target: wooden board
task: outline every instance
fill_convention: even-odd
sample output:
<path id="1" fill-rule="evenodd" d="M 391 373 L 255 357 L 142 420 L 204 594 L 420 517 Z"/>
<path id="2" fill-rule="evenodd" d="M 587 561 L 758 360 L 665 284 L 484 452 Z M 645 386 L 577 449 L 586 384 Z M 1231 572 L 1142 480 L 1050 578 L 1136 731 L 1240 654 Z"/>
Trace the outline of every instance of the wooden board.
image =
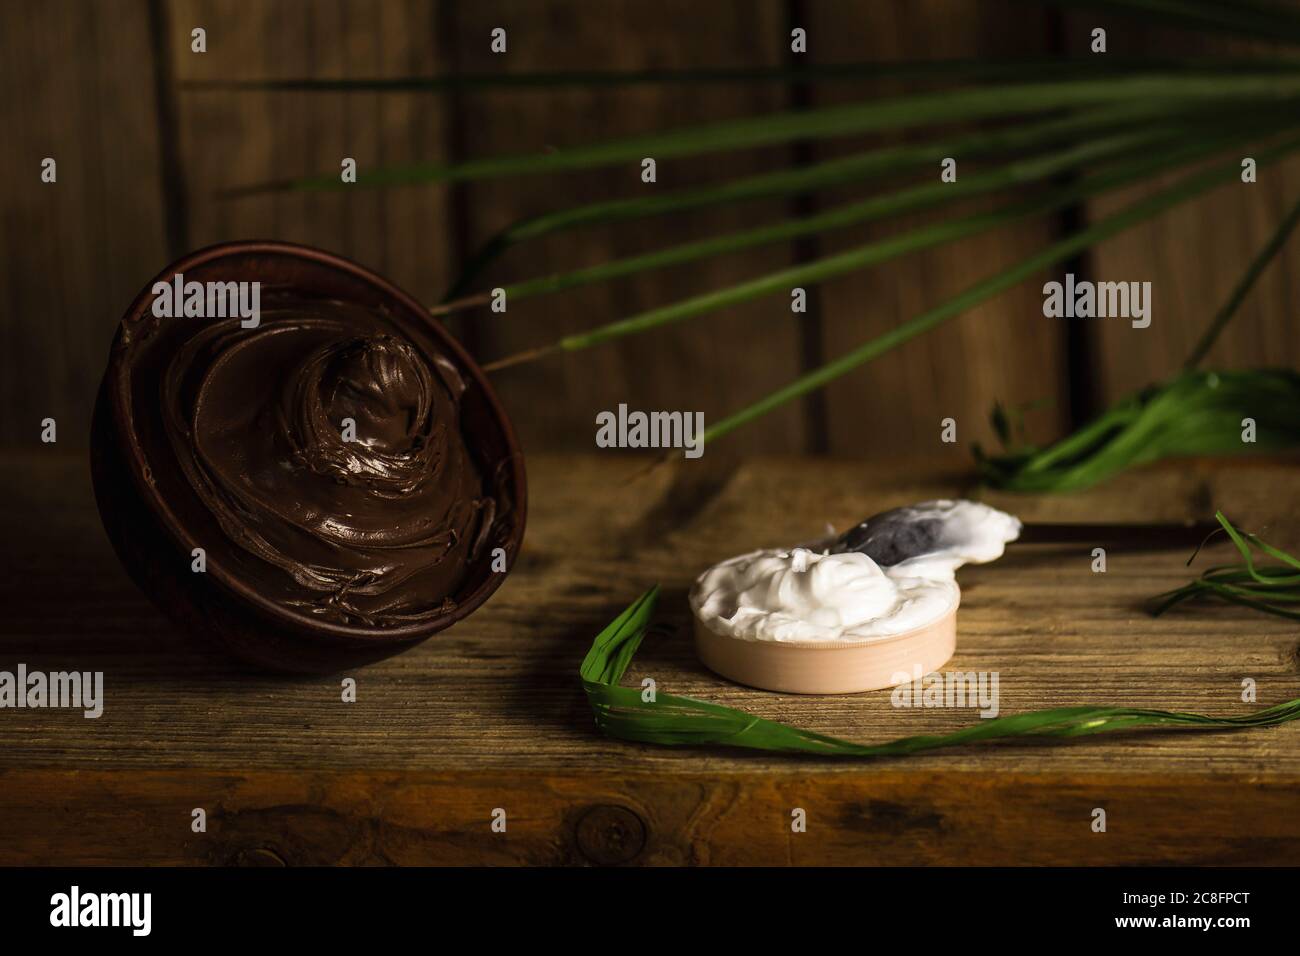
<path id="1" fill-rule="evenodd" d="M 969 477 L 944 465 L 887 466 L 809 459 L 759 459 L 737 467 L 714 459 L 666 466 L 633 483 L 637 458 L 532 457 L 530 524 L 521 561 L 487 608 L 408 654 L 357 671 L 358 700 L 345 705 L 337 677 L 290 680 L 249 674 L 186 643 L 124 576 L 100 530 L 83 462 L 51 453 L 0 458 L 0 493 L 15 504 L 0 517 L 0 534 L 23 559 L 0 583 L 0 668 L 104 670 L 106 706 L 99 720 L 57 710 L 0 710 L 0 861 L 501 862 L 1296 862 L 1300 841 L 1291 807 L 1300 791 L 1300 725 L 1240 733 L 1127 734 L 1056 743 L 1012 742 L 866 762 L 779 756 L 722 749 L 674 749 L 619 742 L 595 732 L 576 670 L 595 633 L 649 584 L 664 585 L 658 629 L 632 664 L 628 683 L 652 675 L 659 687 L 865 742 L 955 729 L 980 719 L 972 710 L 895 709 L 887 692 L 821 699 L 769 694 L 728 684 L 702 669 L 691 652 L 684 594 L 692 577 L 716 560 L 756 546 L 788 544 L 896 504 L 967 490 Z M 999 672 L 1001 713 L 1092 702 L 1238 715 L 1300 695 L 1300 640 L 1294 623 L 1224 606 L 1181 610 L 1154 621 L 1142 601 L 1189 578 L 1185 552 L 1110 554 L 1106 574 L 1092 573 L 1090 548 L 1013 550 L 1001 563 L 964 570 L 958 650 L 948 670 Z M 1197 460 L 1149 469 L 1071 498 L 991 497 L 1028 520 L 1172 520 L 1204 516 L 1216 506 L 1285 547 L 1300 546 L 1294 464 L 1261 460 L 1229 467 Z M 804 807 L 816 825 L 794 837 L 788 829 L 791 808 Z M 508 809 L 510 839 L 495 839 L 489 817 L 499 805 Z M 205 837 L 188 829 L 192 808 L 206 807 L 214 823 Z M 1091 811 L 1100 805 L 1112 821 L 1106 834 L 1091 833 Z M 1258 703 L 1241 702 L 1242 679 L 1257 681 Z M 1216 544 L 1197 562 L 1199 567 L 1229 556 Z"/>
<path id="2" fill-rule="evenodd" d="M 1185 865 L 1295 864 L 1300 855 L 1295 778 L 1271 775 L 1110 773 L 1102 775 L 865 770 L 817 778 L 799 768 L 772 772 L 685 770 L 668 774 L 591 770 L 563 774 L 393 771 L 101 771 L 0 770 L 0 863 L 279 866 L 314 865 L 760 865 Z M 1093 809 L 1107 809 L 1107 832 L 1092 832 Z M 206 833 L 191 829 L 196 807 L 207 810 Z M 805 810 L 806 832 L 790 831 L 794 809 Z M 505 811 L 506 831 L 491 830 L 494 811 Z"/>
<path id="3" fill-rule="evenodd" d="M 39 444 L 43 418 L 54 417 L 62 447 L 84 447 L 88 440 L 93 400 L 116 324 L 141 285 L 167 262 L 150 23 L 145 4 L 88 4 L 71 0 L 54 0 L 44 4 L 0 4 L 0 82 L 7 93 L 0 101 L 0 128 L 4 129 L 4 149 L 0 151 L 0 447 Z M 57 182 L 41 182 L 42 162 L 47 156 L 57 162 Z"/>
<path id="4" fill-rule="evenodd" d="M 579 0 L 439 4 L 432 0 L 333 0 L 309 5 L 257 0 L 123 0 L 112 5 L 56 0 L 0 11 L 0 73 L 7 88 L 24 91 L 0 104 L 8 144 L 0 168 L 0 447 L 32 446 L 42 418 L 55 417 L 67 448 L 83 444 L 113 324 L 142 284 L 177 255 L 214 241 L 284 237 L 355 257 L 431 303 L 441 297 L 469 253 L 500 228 L 525 216 L 603 198 L 731 178 L 823 158 L 864 143 L 816 144 L 662 163 L 655 188 L 641 183 L 635 167 L 471 185 L 218 198 L 230 186 L 336 171 L 344 155 L 362 167 L 506 155 L 798 106 L 796 89 L 780 84 L 674 86 L 469 94 L 216 91 L 192 85 L 210 80 L 375 77 L 502 71 L 675 69 L 778 66 L 792 63 L 788 29 L 797 22 L 809 30 L 808 64 L 886 59 L 1079 55 L 1093 23 L 1108 27 L 1112 57 L 1270 53 L 1271 47 L 1150 29 L 1113 15 L 1057 15 L 1015 0 L 877 0 L 873 2 L 584 3 Z M 1068 328 L 1042 318 L 1038 283 L 1032 281 L 729 439 L 738 452 L 824 452 L 868 458 L 884 450 L 963 458 L 968 440 L 987 438 L 990 405 L 1046 402 L 1029 416 L 1031 438 L 1053 438 L 1069 422 L 1071 396 L 1087 398 L 1082 414 L 1174 369 L 1297 193 L 1300 164 L 1267 169 L 1252 187 L 1230 186 L 1101 246 L 1086 267 L 1097 276 L 1153 280 L 1159 316 L 1149 330 L 1099 323 L 1074 337 L 1084 355 L 1067 353 Z M 1050 242 L 1061 223 L 1042 222 L 1011 228 L 825 285 L 808 316 L 794 317 L 779 295 L 613 345 L 504 372 L 497 379 L 530 451 L 591 450 L 594 414 L 627 400 L 633 407 L 702 410 L 711 422 Z M 895 232 L 915 219 L 870 226 L 521 304 L 507 316 L 474 311 L 452 326 L 485 359 Z M 569 233 L 516 250 L 483 280 L 505 282 L 752 226 L 862 197 L 864 190 L 845 188 L 804 203 L 772 202 Z M 1227 366 L 1300 362 L 1292 243 L 1263 278 L 1210 361 Z M 811 107 L 899 91 L 898 84 L 846 82 L 821 84 L 806 97 Z M 38 183 L 39 161 L 48 154 L 61 160 L 57 187 Z M 1083 217 L 1095 220 L 1144 190 L 1089 204 Z M 962 446 L 940 443 L 940 421 L 956 418 Z M 487 30 L 508 29 L 508 54 L 490 53 Z M 190 31 L 201 25 L 208 33 L 207 53 L 191 52 Z"/>
<path id="5" fill-rule="evenodd" d="M 632 408 L 701 411 L 711 423 L 788 382 L 803 370 L 798 319 L 790 313 L 788 296 L 774 295 L 590 350 L 504 371 L 496 379 L 507 407 L 530 410 L 517 417 L 524 449 L 587 451 L 594 447 L 595 415 L 625 402 Z M 462 73 L 577 71 L 699 70 L 780 66 L 787 47 L 783 3 L 731 0 L 702 4 L 687 0 L 647 4 L 629 0 L 593 4 L 570 0 L 542 4 L 514 0 L 491 4 L 462 4 L 455 7 L 455 67 Z M 706 84 L 566 89 L 543 93 L 496 92 L 464 96 L 458 107 L 465 157 L 521 155 L 782 110 L 789 98 L 781 84 Z M 781 269 L 792 261 L 788 244 L 775 244 L 518 303 L 499 315 L 482 308 L 467 318 L 466 337 L 485 360 L 556 342 L 559 338 Z M 466 255 L 515 222 L 570 206 L 656 194 L 735 180 L 789 164 L 789 151 L 776 148 L 657 160 L 656 182 L 641 182 L 641 160 L 559 176 L 525 176 L 469 184 L 463 191 L 463 241 Z M 602 227 L 585 227 L 527 243 L 512 250 L 474 286 L 478 290 L 565 272 L 682 243 L 780 222 L 790 214 L 787 204 L 780 200 L 727 205 Z M 797 402 L 776 412 L 763 430 L 737 433 L 733 449 L 791 452 L 805 449 L 805 420 Z M 507 53 L 490 52 L 490 31 L 507 30 Z"/>
<path id="6" fill-rule="evenodd" d="M 996 401 L 1014 407 L 1035 403 L 1041 408 L 1029 420 L 1031 441 L 1057 436 L 1069 420 L 1067 359 L 1063 326 L 1042 319 L 1041 282 L 1030 280 L 835 382 L 826 389 L 827 451 L 867 459 L 882 452 L 962 459 L 971 440 L 997 445 L 987 419 Z M 809 60 L 820 63 L 1034 57 L 1044 56 L 1047 37 L 1045 12 L 1031 4 L 965 0 L 888 0 L 863 6 L 852 2 L 809 2 L 802 7 L 809 34 Z M 1053 241 L 1058 224 L 1050 217 L 1039 217 L 895 260 L 827 283 L 818 290 L 825 362 L 879 336 L 1020 261 Z M 995 202 L 972 203 L 831 232 L 819 238 L 819 254 L 828 255 L 904 233 L 909 229 L 1006 204 L 1002 198 Z M 829 84 L 815 88 L 812 103 L 821 106 L 918 91 L 917 82 L 880 81 Z M 892 180 L 866 183 L 817 197 L 824 208 L 862 199 L 898 185 L 937 182 L 941 171 L 938 163 Z M 856 137 L 818 145 L 814 155 L 821 159 L 906 140 L 895 134 L 867 139 Z M 954 418 L 960 443 L 941 442 L 942 421 Z M 980 167 L 973 158 L 958 157 L 958 177 L 976 174 Z"/>
<path id="7" fill-rule="evenodd" d="M 382 166 L 444 161 L 448 113 L 440 96 L 329 92 L 214 90 L 190 84 L 219 80 L 378 78 L 436 74 L 446 70 L 438 7 L 432 0 L 357 0 L 309 5 L 227 0 L 184 0 L 170 5 L 168 42 L 174 63 L 180 161 L 183 165 L 190 226 L 186 242 L 191 249 L 226 240 L 269 238 L 301 242 L 344 255 L 380 272 L 427 303 L 436 303 L 454 274 L 453 232 L 446 189 L 432 188 L 270 194 L 232 200 L 221 191 L 257 183 L 340 173 L 343 158 L 354 158 L 362 172 Z M 197 26 L 208 30 L 208 51 L 192 53 L 189 33 Z"/>
<path id="8" fill-rule="evenodd" d="M 1133 329 L 1128 322 L 1096 320 L 1088 326 L 1096 402 L 1105 405 L 1179 370 L 1219 309 L 1224 305 L 1250 263 L 1300 197 L 1300 157 L 1294 156 L 1260 167 L 1256 183 L 1232 181 L 1191 202 L 1098 245 L 1088 257 L 1088 273 L 1097 281 L 1148 281 L 1152 283 L 1152 322 L 1149 328 Z M 1294 367 L 1300 364 L 1300 324 L 1295 321 L 1300 244 L 1292 238 L 1263 273 L 1203 364 L 1203 368 Z M 1268 43 L 1155 29 L 1115 14 L 1075 14 L 1066 18 L 1070 47 L 1077 56 L 1085 52 L 1092 27 L 1106 28 L 1109 54 L 1118 57 L 1280 57 L 1287 48 Z M 1182 173 L 1165 176 L 1148 185 L 1121 190 L 1088 203 L 1087 218 L 1095 221 L 1178 181 Z M 1214 157 L 1216 165 L 1256 154 L 1268 140 Z"/>

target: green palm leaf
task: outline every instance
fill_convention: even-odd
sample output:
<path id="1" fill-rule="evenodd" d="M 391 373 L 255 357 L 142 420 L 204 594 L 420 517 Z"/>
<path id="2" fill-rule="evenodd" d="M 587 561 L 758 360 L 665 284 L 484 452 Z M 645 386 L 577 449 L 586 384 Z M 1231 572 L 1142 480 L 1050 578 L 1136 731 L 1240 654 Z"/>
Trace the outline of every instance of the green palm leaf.
<path id="1" fill-rule="evenodd" d="M 638 162 L 645 157 L 668 159 L 805 141 L 813 141 L 902 128 L 912 129 L 954 122 L 1025 116 L 1084 106 L 1119 102 L 1164 101 L 1170 104 L 1256 104 L 1285 101 L 1300 96 L 1300 74 L 1273 72 L 1208 75 L 1158 74 L 1027 84 L 995 84 L 742 118 L 539 153 L 472 160 L 457 164 L 426 163 L 361 172 L 355 184 L 344 184 L 337 174 L 236 187 L 227 195 L 240 196 L 272 191 L 345 189 L 360 186 L 395 186 L 568 172 Z"/>

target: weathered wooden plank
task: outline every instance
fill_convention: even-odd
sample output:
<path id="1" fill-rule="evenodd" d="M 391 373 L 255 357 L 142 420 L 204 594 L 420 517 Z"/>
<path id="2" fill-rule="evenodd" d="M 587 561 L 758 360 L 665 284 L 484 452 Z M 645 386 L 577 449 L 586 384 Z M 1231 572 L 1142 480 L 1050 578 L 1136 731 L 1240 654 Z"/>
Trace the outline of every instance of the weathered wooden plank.
<path id="1" fill-rule="evenodd" d="M 957 461 L 967 456 L 972 442 L 993 440 L 987 417 L 995 400 L 1014 407 L 1036 401 L 1047 404 L 1028 421 L 1035 438 L 1056 436 L 1067 419 L 1067 373 L 1062 330 L 1043 318 L 1038 284 L 1030 281 L 854 372 L 827 388 L 831 453 L 863 457 L 902 454 L 945 455 Z M 1044 17 L 1033 5 L 943 0 L 902 0 L 868 5 L 840 2 L 806 4 L 810 58 L 821 62 L 1044 56 L 1047 35 Z M 823 286 L 820 295 L 827 358 L 839 355 L 921 313 L 1034 252 L 1052 240 L 1054 224 L 1050 220 L 1037 220 L 901 259 Z M 925 223 L 977 210 L 971 204 L 828 234 L 821 245 L 826 254 L 896 234 Z M 819 86 L 812 102 L 822 105 L 918 89 L 915 83 L 881 82 Z M 841 146 L 819 145 L 815 154 L 822 157 L 891 140 L 855 138 Z M 883 185 L 836 191 L 822 199 L 828 205 L 860 198 Z M 902 178 L 907 183 L 938 181 L 938 164 Z M 957 443 L 941 443 L 941 421 L 949 417 L 957 420 Z M 976 164 L 956 156 L 959 176 L 975 172 Z"/>
<path id="2" fill-rule="evenodd" d="M 301 242 L 338 252 L 378 270 L 426 302 L 435 303 L 446 289 L 454 264 L 449 249 L 449 217 L 446 190 L 435 187 L 381 191 L 363 188 L 333 192 L 267 194 L 237 199 L 220 198 L 219 191 L 253 183 L 338 172 L 343 157 L 355 158 L 361 171 L 385 165 L 444 159 L 445 105 L 439 96 L 424 94 L 226 91 L 187 87 L 185 82 L 240 79 L 359 78 L 437 74 L 443 70 L 438 33 L 438 6 L 430 0 L 406 0 L 398 3 L 358 0 L 308 5 L 224 0 L 186 0 L 171 5 L 170 26 L 176 66 L 182 153 L 191 208 L 191 247 L 234 239 L 275 238 Z M 198 25 L 208 30 L 208 53 L 191 53 L 189 32 Z"/>
<path id="3" fill-rule="evenodd" d="M 591 450 L 596 413 L 626 402 L 634 408 L 702 411 L 711 422 L 794 377 L 799 371 L 799 333 L 787 299 L 779 295 L 610 345 L 501 372 L 495 379 L 529 449 Z M 780 65 L 786 47 L 782 2 L 664 3 L 611 2 L 596 4 L 564 0 L 545 4 L 514 2 L 458 5 L 455 9 L 456 68 L 464 72 L 723 68 Z M 475 157 L 516 154 L 663 130 L 783 108 L 786 94 L 777 84 L 749 86 L 582 88 L 543 94 L 495 93 L 465 96 L 460 115 L 463 155 Z M 789 263 L 789 249 L 777 245 L 511 306 L 507 314 L 475 313 L 472 339 L 485 357 L 505 355 L 678 299 L 742 281 Z M 735 179 L 787 161 L 784 150 L 659 161 L 655 185 L 641 182 L 639 163 L 565 176 L 474 183 L 465 189 L 465 243 L 473 249 L 516 220 L 597 200 Z M 767 202 L 582 230 L 517 248 L 478 285 L 483 288 L 589 265 L 700 237 L 725 233 L 788 216 L 785 203 Z M 726 440 L 733 450 L 795 451 L 803 448 L 803 421 L 797 404 Z M 488 34 L 495 27 L 507 29 L 508 53 L 492 54 Z"/>
<path id="4" fill-rule="evenodd" d="M 643 187 L 631 171 L 477 186 L 465 191 L 459 228 L 448 190 L 435 187 L 217 201 L 214 191 L 239 183 L 332 170 L 345 153 L 367 165 L 447 158 L 455 138 L 461 155 L 486 155 L 773 109 L 789 101 L 779 86 L 464 96 L 453 103 L 434 95 L 213 92 L 174 87 L 190 247 L 221 239 L 276 236 L 315 243 L 357 257 L 432 302 L 444 291 L 466 249 L 520 215 Z M 58 3 L 5 11 L 4 81 L 25 95 L 6 99 L 5 212 L 0 226 L 5 308 L 0 442 L 29 444 L 47 413 L 61 420 L 65 441 L 82 441 L 107 341 L 121 306 L 167 257 L 163 189 L 151 30 L 146 3 L 105 6 Z M 786 57 L 785 4 L 734 4 L 674 14 L 672 7 L 493 4 L 450 9 L 426 0 L 352 0 L 314 5 L 187 0 L 162 6 L 175 79 L 395 75 L 463 70 L 776 65 Z M 1065 409 L 1061 327 L 1042 318 L 1034 282 L 837 384 L 828 394 L 830 449 L 852 455 L 887 449 L 964 454 L 971 439 L 988 436 L 983 420 L 991 402 L 1056 398 L 1056 407 L 1030 417 L 1042 437 L 1059 429 Z M 775 299 L 632 342 L 501 374 L 499 380 L 531 446 L 586 448 L 592 413 L 625 399 L 649 407 L 699 406 L 712 419 L 786 380 L 800 369 L 800 326 Z M 1146 331 L 1099 323 L 1092 331 L 1096 396 L 1103 402 L 1174 369 L 1296 191 L 1296 162 L 1267 171 L 1254 186 L 1233 186 L 1100 247 L 1094 273 L 1153 279 L 1162 318 Z M 1041 53 L 1045 22 L 1031 6 L 884 2 L 871 7 L 807 5 L 812 60 Z M 826 288 L 822 301 L 826 357 L 840 353 L 1047 241 L 1051 229 L 1028 227 L 919 257 Z M 487 357 L 780 265 L 790 252 L 774 250 L 531 305 L 515 316 L 472 315 L 458 325 Z M 771 205 L 581 234 L 517 252 L 494 278 L 535 274 L 786 215 L 787 206 Z M 1300 334 L 1287 309 L 1295 299 L 1293 245 L 1264 277 L 1211 361 L 1227 365 L 1295 363 Z M 1093 23 L 1108 25 L 1112 55 L 1267 51 L 1268 47 L 1155 33 L 1113 16 L 1069 17 L 1067 39 L 1074 52 Z M 736 435 L 718 448 L 797 450 L 814 441 L 797 405 Z M 790 159 L 777 152 L 665 165 L 660 185 L 725 178 Z M 829 102 L 897 87 L 865 84 L 821 87 L 813 102 Z M 59 186 L 37 188 L 32 157 L 62 157 Z M 513 29 L 509 54 L 489 54 L 485 31 L 499 22 Z M 828 238 L 824 252 L 882 234 L 900 224 Z M 939 418 L 959 419 L 957 448 L 937 442 Z M 199 24 L 209 31 L 209 53 L 191 53 L 188 32 Z M 1090 205 L 1093 219 L 1137 193 Z"/>
<path id="5" fill-rule="evenodd" d="M 257 772 L 0 770 L 0 864 L 135 865 L 742 865 L 1294 865 L 1300 858 L 1300 822 L 1294 812 L 1297 778 L 1262 773 L 1249 779 L 1209 773 L 1080 775 L 1074 774 L 877 771 L 815 777 L 799 771 L 768 773 L 743 770 L 624 775 L 590 770 L 565 775 L 441 774 L 418 772 Z M 1092 831 L 1094 808 L 1106 809 L 1106 832 Z M 196 807 L 206 812 L 206 833 L 191 829 Z M 791 832 L 793 810 L 804 810 L 806 831 Z M 505 832 L 492 830 L 493 814 L 504 810 Z"/>
<path id="6" fill-rule="evenodd" d="M 115 325 L 123 309 L 164 258 L 165 243 L 151 41 L 146 5 L 142 2 L 107 5 L 57 0 L 42 4 L 6 4 L 0 11 L 0 81 L 7 93 L 0 101 L 0 128 L 5 129 L 5 149 L 0 152 L 0 326 L 0 445 L 38 445 L 43 417 L 57 419 L 59 443 L 75 448 L 87 442 L 93 402 Z M 57 183 L 41 182 L 42 160 L 48 156 L 57 161 Z"/>
<path id="7" fill-rule="evenodd" d="M 1300 197 L 1300 155 L 1259 169 L 1257 183 L 1230 182 L 1207 195 L 1099 245 L 1087 259 L 1092 277 L 1107 281 L 1148 281 L 1152 283 L 1152 322 L 1149 328 L 1135 329 L 1123 320 L 1088 320 L 1097 402 L 1102 405 L 1177 372 L 1254 257 Z M 1295 272 L 1300 264 L 1300 245 L 1293 238 L 1264 273 L 1202 366 L 1209 368 L 1271 367 L 1300 365 L 1300 326 L 1294 315 L 1300 291 Z M 1277 46 L 1196 33 L 1163 31 L 1115 15 L 1083 14 L 1068 17 L 1070 46 L 1078 53 L 1085 49 L 1092 28 L 1106 28 L 1109 55 L 1119 57 L 1240 57 L 1281 55 Z M 1087 217 L 1099 219 L 1179 179 L 1172 173 L 1147 186 L 1120 191 L 1088 203 Z M 1258 145 L 1222 154 L 1215 162 L 1229 162 L 1257 153 Z"/>
<path id="8" fill-rule="evenodd" d="M 530 524 L 521 561 L 492 601 L 468 620 L 405 655 L 357 671 L 358 701 L 343 705 L 338 678 L 293 680 L 248 673 L 190 647 L 126 580 L 101 533 L 83 466 L 74 460 L 41 454 L 2 460 L 0 494 L 14 505 L 0 516 L 0 538 L 34 544 L 16 571 L 0 579 L 0 668 L 104 670 L 105 714 L 95 721 L 65 710 L 0 711 L 0 766 L 15 768 L 387 769 L 569 773 L 587 770 L 664 773 L 694 770 L 857 772 L 863 764 L 626 744 L 597 735 L 575 672 L 594 634 L 646 586 L 661 582 L 663 635 L 647 640 L 627 679 L 653 676 L 662 690 L 714 700 L 863 742 L 955 729 L 979 719 L 974 710 L 895 709 L 887 692 L 820 699 L 763 693 L 720 681 L 695 662 L 684 595 L 693 576 L 715 561 L 757 546 L 787 544 L 901 503 L 962 492 L 966 477 L 941 469 L 799 459 L 756 460 L 734 470 L 661 469 L 637 484 L 625 481 L 634 463 L 594 457 L 530 458 Z M 1106 574 L 1092 574 L 1090 548 L 1051 550 L 1016 550 L 997 564 L 963 570 L 958 649 L 949 669 L 999 672 L 1002 714 L 1089 702 L 1235 714 L 1300 696 L 1300 645 L 1294 623 L 1238 608 L 1207 606 L 1150 619 L 1142 601 L 1187 580 L 1186 553 L 1111 553 Z M 1067 743 L 1020 742 L 941 752 L 870 765 L 875 769 L 1073 772 L 1300 774 L 1300 725 L 1253 732 L 1111 736 Z M 1262 463 L 1233 468 L 1194 461 L 1128 475 L 1100 489 L 1066 498 L 995 498 L 998 503 L 1036 520 L 1173 520 L 1206 515 L 1216 506 L 1285 547 L 1300 546 L 1294 464 Z M 1228 558 L 1226 546 L 1212 543 L 1197 567 Z M 1258 682 L 1258 703 L 1241 702 L 1241 681 Z"/>
<path id="9" fill-rule="evenodd" d="M 1107 736 L 1060 744 L 1016 742 L 868 764 L 626 744 L 597 735 L 575 673 L 593 634 L 649 583 L 662 582 L 661 630 L 644 646 L 628 678 L 862 741 L 956 729 L 979 718 L 970 710 L 898 710 L 885 692 L 825 699 L 768 694 L 724 683 L 701 668 L 691 652 L 685 596 L 691 577 L 716 560 L 755 546 L 788 543 L 896 504 L 968 490 L 970 474 L 936 439 L 938 417 L 959 418 L 963 453 L 991 401 L 1063 396 L 1061 343 L 1032 284 L 838 385 L 829 402 L 831 447 L 853 455 L 890 451 L 866 463 L 801 458 L 679 463 L 630 481 L 641 458 L 530 456 L 531 521 L 522 561 L 487 608 L 409 654 L 357 671 L 358 703 L 342 704 L 337 679 L 288 680 L 247 673 L 188 644 L 127 580 L 100 531 L 84 461 L 67 453 L 83 436 L 112 326 L 123 304 L 166 259 L 165 211 L 146 5 L 0 7 L 0 85 L 24 93 L 0 104 L 13 148 L 0 157 L 6 192 L 0 229 L 6 321 L 0 324 L 0 441 L 32 445 L 40 416 L 59 418 L 61 445 L 0 458 L 0 535 L 20 561 L 0 579 L 0 668 L 104 670 L 107 698 L 101 719 L 53 710 L 0 710 L 0 863 L 96 863 L 1297 863 L 1300 726 L 1252 732 Z M 349 152 L 367 164 L 445 157 L 458 136 L 466 156 L 508 152 L 779 107 L 780 89 L 467 95 L 451 111 L 438 97 L 177 92 L 190 244 L 267 235 L 298 239 L 350 254 L 433 300 L 455 268 L 450 193 L 435 188 L 217 203 L 220 186 L 331 169 Z M 1035 549 L 966 572 L 956 669 L 999 672 L 1002 713 L 1076 703 L 1110 703 L 1236 714 L 1300 695 L 1300 638 L 1293 623 L 1230 607 L 1185 608 L 1153 621 L 1141 602 L 1189 577 L 1182 553 L 1112 553 L 1107 574 L 1091 573 L 1089 548 Z M 391 75 L 445 70 L 676 67 L 780 63 L 785 45 L 784 5 L 652 6 L 504 5 L 443 11 L 430 2 L 297 5 L 189 0 L 166 6 L 177 78 Z M 584 448 L 591 413 L 620 402 L 722 413 L 798 372 L 800 335 L 777 300 L 675 331 L 499 378 L 533 445 Z M 1291 167 L 1241 200 L 1231 189 L 1101 249 L 1095 269 L 1155 280 L 1196 323 L 1154 323 L 1146 339 L 1098 329 L 1104 397 L 1172 368 L 1295 190 Z M 1191 462 L 1152 468 L 1069 498 L 992 496 L 1026 518 L 1081 521 L 1204 518 L 1217 507 L 1290 549 L 1300 547 L 1294 462 Z M 810 9 L 812 51 L 825 59 L 1034 51 L 1038 23 L 1023 8 L 924 3 Z M 828 355 L 874 334 L 1046 241 L 1046 234 L 1019 232 L 827 288 L 823 303 Z M 677 276 L 634 282 L 527 313 L 463 326 L 490 355 L 788 261 L 786 249 Z M 464 193 L 462 247 L 523 213 L 641 188 L 632 170 L 559 182 L 478 185 Z M 1263 281 L 1215 361 L 1295 362 L 1291 249 Z M 658 226 L 579 236 L 527 252 L 493 275 L 528 275 L 676 239 Z M 805 417 L 794 406 L 735 439 L 736 450 L 806 448 Z M 660 179 L 721 178 L 785 161 L 767 154 L 743 160 L 660 165 Z M 693 218 L 683 228 L 714 233 L 787 213 L 776 206 Z M 488 58 L 486 28 L 511 29 L 507 63 Z M 36 182 L 42 155 L 59 157 L 59 187 Z M 209 54 L 189 54 L 189 29 L 208 28 Z M 208 809 L 209 833 L 192 833 L 190 811 Z M 793 807 L 808 811 L 808 832 L 790 833 Z M 493 808 L 508 810 L 507 834 L 490 831 Z M 1091 832 L 1091 810 L 1107 809 L 1108 833 Z M 1259 702 L 1241 702 L 1242 679 L 1258 682 Z M 1212 544 L 1198 568 L 1231 555 Z M 888 395 L 892 417 L 870 401 Z"/>

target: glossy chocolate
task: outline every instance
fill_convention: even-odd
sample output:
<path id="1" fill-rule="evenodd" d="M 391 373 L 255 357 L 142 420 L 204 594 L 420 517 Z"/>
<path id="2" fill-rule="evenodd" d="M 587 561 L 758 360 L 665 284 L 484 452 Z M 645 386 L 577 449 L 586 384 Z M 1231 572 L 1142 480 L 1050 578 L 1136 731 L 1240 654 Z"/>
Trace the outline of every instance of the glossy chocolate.
<path id="1" fill-rule="evenodd" d="M 155 317 L 143 293 L 119 330 L 96 425 L 98 451 L 95 481 L 106 525 L 132 575 L 170 612 L 196 601 L 214 613 L 173 613 L 178 619 L 223 619 L 240 655 L 284 669 L 320 670 L 312 643 L 300 668 L 279 626 L 290 625 L 290 646 L 316 633 L 331 659 L 381 657 L 469 613 L 505 576 L 492 567 L 494 549 L 511 564 L 522 535 L 522 464 L 507 424 L 479 371 L 449 337 L 406 298 L 348 262 L 339 276 L 328 254 L 270 243 L 208 250 L 177 264 L 187 280 L 262 280 L 260 323 L 248 329 L 236 319 Z M 145 512 L 152 511 L 173 552 L 152 557 L 123 539 L 133 531 L 108 512 L 113 502 L 103 486 L 120 481 L 120 471 L 133 472 Z M 192 573 L 190 548 L 204 548 L 208 571 Z M 159 588 L 159 570 L 176 579 Z M 375 639 L 391 634 L 391 650 Z"/>
<path id="2" fill-rule="evenodd" d="M 272 566 L 258 576 L 264 593 L 287 605 L 329 620 L 380 627 L 428 619 L 454 607 L 454 595 L 491 524 L 495 509 L 460 430 L 459 399 L 466 388 L 454 366 L 441 355 L 422 352 L 381 313 L 340 303 L 287 300 L 263 309 L 259 328 L 243 329 L 238 320 L 164 319 L 141 349 L 164 349 L 159 375 L 140 375 L 134 383 L 133 415 L 154 397 L 160 401 L 168 447 L 148 448 L 153 468 L 177 466 L 223 530 L 222 540 L 209 542 L 207 559 L 230 561 L 257 575 L 256 561 Z"/>

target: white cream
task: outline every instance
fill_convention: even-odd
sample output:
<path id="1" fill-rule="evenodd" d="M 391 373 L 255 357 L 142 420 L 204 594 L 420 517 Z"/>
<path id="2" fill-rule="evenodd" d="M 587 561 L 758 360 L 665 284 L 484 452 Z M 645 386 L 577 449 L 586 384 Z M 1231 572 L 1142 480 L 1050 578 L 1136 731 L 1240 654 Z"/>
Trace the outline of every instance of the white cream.
<path id="1" fill-rule="evenodd" d="M 697 579 L 690 596 L 691 611 L 712 631 L 744 640 L 786 642 L 859 642 L 890 637 L 928 624 L 949 613 L 959 598 L 954 571 L 966 562 L 983 563 L 1000 557 L 1007 542 L 1019 536 L 1020 522 L 1011 516 L 981 504 L 967 501 L 934 501 L 915 506 L 917 516 L 944 520 L 942 548 L 883 569 L 867 555 L 858 552 L 826 553 L 827 541 L 811 548 L 761 550 L 729 559 L 709 569 Z"/>

